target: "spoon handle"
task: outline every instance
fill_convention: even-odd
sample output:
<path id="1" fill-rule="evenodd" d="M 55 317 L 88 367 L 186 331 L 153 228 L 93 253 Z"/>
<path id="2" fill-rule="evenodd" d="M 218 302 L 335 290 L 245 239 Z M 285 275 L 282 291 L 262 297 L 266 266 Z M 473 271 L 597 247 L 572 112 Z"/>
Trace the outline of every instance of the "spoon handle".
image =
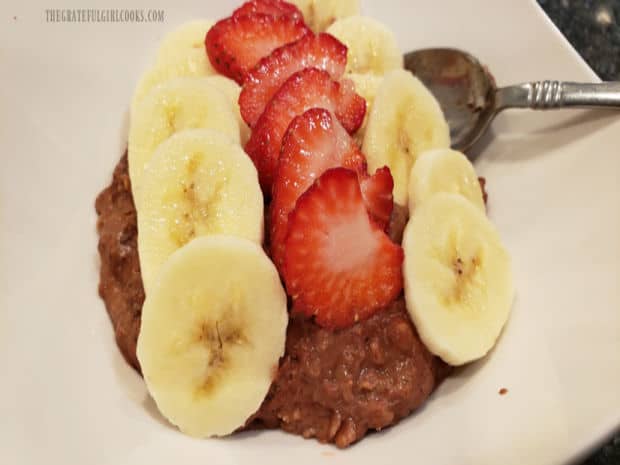
<path id="1" fill-rule="evenodd" d="M 578 83 L 546 80 L 499 88 L 496 94 L 496 107 L 497 111 L 509 108 L 528 108 L 537 110 L 556 109 L 570 107 L 595 107 L 620 108 L 620 82 L 586 83 Z"/>

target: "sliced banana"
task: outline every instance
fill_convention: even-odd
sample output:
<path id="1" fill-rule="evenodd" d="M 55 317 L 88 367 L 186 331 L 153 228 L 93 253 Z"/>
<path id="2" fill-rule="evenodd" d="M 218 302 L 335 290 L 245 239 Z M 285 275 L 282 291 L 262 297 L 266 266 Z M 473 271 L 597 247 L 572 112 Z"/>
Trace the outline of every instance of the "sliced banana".
<path id="1" fill-rule="evenodd" d="M 268 391 L 278 367 L 279 358 L 283 355 L 288 317 L 286 296 L 276 269 L 258 244 L 240 238 L 219 235 L 198 238 L 175 252 L 164 265 L 156 285 L 145 301 L 142 312 L 141 328 L 137 345 L 137 354 L 147 387 L 162 414 L 183 432 L 196 437 L 220 436 L 229 434 L 245 424 L 246 420 L 259 408 Z"/>
<path id="2" fill-rule="evenodd" d="M 368 116 L 373 105 L 376 94 L 383 77 L 382 76 L 369 73 L 361 74 L 354 73 L 346 75 L 354 84 L 356 92 L 366 100 L 366 111 L 363 123 L 354 135 L 354 137 L 360 146 L 362 144 L 368 119 Z"/>
<path id="3" fill-rule="evenodd" d="M 352 73 L 345 76 L 354 83 L 356 92 L 362 96 L 366 100 L 368 113 L 370 107 L 371 108 L 377 94 L 380 85 L 383 79 L 383 76 L 370 73 Z"/>
<path id="4" fill-rule="evenodd" d="M 405 229 L 403 240 L 404 258 L 404 286 L 407 309 L 426 347 L 451 365 L 460 365 L 483 357 L 494 345 L 509 315 L 514 295 L 510 258 L 500 239 L 497 231 L 482 211 L 459 194 L 447 193 L 438 193 L 429 198 L 416 209 Z"/>
<path id="5" fill-rule="evenodd" d="M 372 18 L 363 16 L 351 16 L 335 21 L 326 31 L 333 35 L 348 47 L 346 73 L 372 73 L 380 75 L 395 69 L 403 68 L 403 57 L 392 31 L 383 24 Z"/>
<path id="6" fill-rule="evenodd" d="M 132 109 L 140 101 L 157 85 L 172 79 L 180 77 L 200 77 L 217 74 L 206 54 L 204 41 L 207 31 L 213 26 L 214 22 L 209 20 L 198 20 L 185 23 L 164 37 L 157 54 L 155 66 L 143 76 L 135 90 L 132 102 Z"/>
<path id="7" fill-rule="evenodd" d="M 240 142 L 243 147 L 251 135 L 251 131 L 250 129 L 243 119 L 240 112 L 240 107 L 238 102 L 241 88 L 236 82 L 222 75 L 214 75 L 203 78 L 205 82 L 213 86 L 219 90 L 224 94 L 237 118 L 239 127 Z"/>
<path id="8" fill-rule="evenodd" d="M 394 201 L 402 206 L 407 206 L 408 188 L 408 180 L 411 168 L 420 153 L 433 148 L 449 148 L 450 144 L 449 128 L 438 102 L 422 83 L 409 72 L 404 70 L 395 70 L 386 74 L 380 85 L 368 118 L 362 148 L 367 157 L 369 168 L 372 172 L 386 164 L 390 169 L 394 180 Z"/>
<path id="9" fill-rule="evenodd" d="M 140 202 L 141 176 L 146 164 L 159 144 L 178 131 L 190 128 L 207 128 L 216 130 L 228 136 L 230 140 L 239 143 L 240 133 L 236 116 L 224 94 L 201 78 L 178 78 L 159 85 L 134 109 L 131 116 L 128 143 L 128 167 L 137 206 Z"/>
<path id="10" fill-rule="evenodd" d="M 417 207 L 435 194 L 441 192 L 457 193 L 463 196 L 482 211 L 486 211 L 482 190 L 477 176 L 474 167 L 463 153 L 449 149 L 436 149 L 421 153 L 411 171 L 409 182 L 409 210 L 411 215 Z"/>
<path id="11" fill-rule="evenodd" d="M 360 7 L 359 0 L 289 0 L 299 8 L 303 15 L 306 23 L 314 32 L 323 32 L 333 23 L 339 19 L 360 14 Z"/>
<path id="12" fill-rule="evenodd" d="M 207 75 L 216 74 L 215 69 L 211 65 L 206 53 L 205 44 L 205 38 L 207 33 L 215 23 L 210 20 L 195 20 L 183 24 L 165 36 L 160 45 L 157 55 L 156 62 L 158 66 L 162 67 L 177 62 L 183 63 L 191 72 L 200 73 L 200 75 Z"/>
<path id="13" fill-rule="evenodd" d="M 231 142 L 228 138 L 212 130 L 198 129 L 179 132 L 168 139 L 159 146 L 143 173 L 140 201 L 137 205 L 138 217 L 138 250 L 145 291 L 148 295 L 160 269 L 168 257 L 176 250 L 198 236 L 224 234 L 245 238 L 260 244 L 263 237 L 263 199 L 254 165 L 239 145 Z"/>

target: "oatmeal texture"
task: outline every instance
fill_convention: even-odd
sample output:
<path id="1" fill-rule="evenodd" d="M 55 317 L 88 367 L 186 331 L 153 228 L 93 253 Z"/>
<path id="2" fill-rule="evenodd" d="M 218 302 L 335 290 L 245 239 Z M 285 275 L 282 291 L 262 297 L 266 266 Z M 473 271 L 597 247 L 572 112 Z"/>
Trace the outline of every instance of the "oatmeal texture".
<path id="1" fill-rule="evenodd" d="M 369 432 L 390 426 L 408 415 L 425 401 L 439 383 L 449 372 L 450 368 L 429 352 L 421 342 L 411 322 L 402 297 L 372 317 L 349 328 L 335 332 L 323 329 L 310 321 L 292 313 L 287 332 L 286 351 L 269 392 L 260 409 L 248 421 L 246 428 L 280 428 L 288 432 L 346 447 L 361 439 Z M 104 302 L 114 329 L 117 344 L 126 361 L 139 372 L 140 368 L 136 355 L 136 345 L 144 296 L 137 249 L 137 222 L 125 154 L 115 168 L 111 184 L 96 199 L 97 223 L 101 261 L 99 292 Z M 391 224 L 392 236 L 399 239 L 407 216 L 398 208 Z"/>

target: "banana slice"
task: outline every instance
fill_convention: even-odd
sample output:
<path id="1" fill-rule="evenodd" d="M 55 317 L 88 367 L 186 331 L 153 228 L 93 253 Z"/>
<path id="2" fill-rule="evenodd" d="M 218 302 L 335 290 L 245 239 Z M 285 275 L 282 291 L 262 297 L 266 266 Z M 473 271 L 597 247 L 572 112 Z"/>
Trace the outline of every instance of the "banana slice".
<path id="1" fill-rule="evenodd" d="M 259 408 L 268 391 L 284 351 L 288 317 L 286 295 L 276 270 L 259 245 L 245 239 L 219 235 L 195 239 L 174 253 L 163 267 L 156 286 L 146 299 L 142 311 L 141 328 L 137 345 L 137 354 L 147 387 L 162 414 L 183 432 L 196 437 L 220 436 L 229 434 L 245 424 L 246 420 Z"/>
<path id="2" fill-rule="evenodd" d="M 460 194 L 481 210 L 486 212 L 481 186 L 473 166 L 464 154 L 450 149 L 437 149 L 424 152 L 417 159 L 411 171 L 409 182 L 409 212 L 413 215 L 414 209 L 436 193 L 445 192 Z"/>
<path id="3" fill-rule="evenodd" d="M 306 23 L 314 32 L 323 32 L 333 23 L 339 19 L 360 14 L 360 7 L 359 0 L 291 0 L 289 1 L 297 6 L 303 14 Z"/>
<path id="4" fill-rule="evenodd" d="M 226 135 L 234 142 L 240 142 L 240 131 L 236 116 L 223 93 L 202 78 L 178 78 L 159 85 L 142 101 L 134 109 L 131 116 L 128 143 L 128 167 L 137 206 L 140 202 L 141 175 L 146 164 L 159 144 L 178 131 L 189 128 L 208 128 L 217 130 Z"/>
<path id="5" fill-rule="evenodd" d="M 168 66 L 171 63 L 179 63 L 184 65 L 191 73 L 200 73 L 202 76 L 216 74 L 215 70 L 211 65 L 206 53 L 205 44 L 205 38 L 208 31 L 215 23 L 210 20 L 195 20 L 183 24 L 165 36 L 161 43 L 158 51 L 156 60 L 157 66 L 162 67 Z"/>
<path id="6" fill-rule="evenodd" d="M 366 155 L 371 172 L 386 165 L 390 168 L 394 181 L 394 201 L 402 206 L 407 205 L 409 175 L 413 164 L 420 153 L 433 148 L 449 148 L 450 144 L 449 128 L 438 102 L 422 83 L 409 72 L 404 70 L 395 70 L 385 75 L 380 85 L 369 115 L 364 137 L 362 150 Z"/>
<path id="7" fill-rule="evenodd" d="M 198 20 L 185 23 L 164 37 L 157 54 L 156 63 L 153 69 L 144 75 L 136 88 L 132 101 L 132 109 L 157 85 L 172 79 L 180 77 L 200 77 L 217 74 L 206 54 L 204 41 L 207 31 L 213 26 L 214 22 L 209 20 Z"/>
<path id="8" fill-rule="evenodd" d="M 353 73 L 372 73 L 380 75 L 395 69 L 403 68 L 403 57 L 392 31 L 383 24 L 370 17 L 358 16 L 351 16 L 335 21 L 326 31 L 336 37 L 348 47 L 346 72 Z"/>
<path id="9" fill-rule="evenodd" d="M 260 244 L 263 237 L 263 199 L 254 165 L 239 145 L 231 142 L 228 138 L 212 130 L 198 129 L 179 132 L 161 144 L 147 165 L 142 177 L 141 201 L 138 205 L 138 248 L 141 270 L 147 296 L 161 267 L 174 251 L 198 236 L 224 234 L 245 238 Z"/>
<path id="10" fill-rule="evenodd" d="M 510 258 L 500 239 L 497 231 L 482 211 L 459 194 L 439 193 L 434 195 L 417 208 L 405 229 L 403 240 L 404 258 L 404 283 L 406 306 L 421 338 L 429 350 L 451 365 L 460 365 L 483 357 L 494 345 L 508 317 L 514 296 Z"/>
<path id="11" fill-rule="evenodd" d="M 356 92 L 362 96 L 367 101 L 367 113 L 370 107 L 371 108 L 377 94 L 380 85 L 383 79 L 383 76 L 370 73 L 352 73 L 345 76 L 354 83 Z"/>
<path id="12" fill-rule="evenodd" d="M 366 111 L 363 123 L 353 136 L 360 146 L 362 145 L 369 114 L 375 99 L 378 88 L 383 78 L 382 76 L 369 73 L 362 74 L 354 73 L 345 76 L 354 83 L 356 92 L 366 100 Z"/>
<path id="13" fill-rule="evenodd" d="M 203 78 L 205 82 L 221 91 L 224 94 L 237 118 L 239 128 L 240 142 L 243 147 L 251 135 L 251 131 L 249 127 L 242 118 L 240 111 L 240 107 L 238 103 L 241 87 L 234 81 L 222 75 L 214 75 Z"/>

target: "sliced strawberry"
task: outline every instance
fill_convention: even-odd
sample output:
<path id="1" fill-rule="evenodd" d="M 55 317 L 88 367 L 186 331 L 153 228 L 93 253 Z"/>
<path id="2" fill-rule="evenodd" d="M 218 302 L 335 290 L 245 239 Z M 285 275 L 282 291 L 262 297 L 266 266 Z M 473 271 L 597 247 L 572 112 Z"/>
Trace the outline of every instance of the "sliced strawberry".
<path id="1" fill-rule="evenodd" d="M 287 127 L 294 117 L 303 113 L 310 108 L 320 107 L 331 111 L 338 119 L 349 133 L 354 132 L 361 124 L 364 117 L 366 106 L 365 100 L 354 92 L 352 83 L 346 79 L 341 83 L 332 80 L 327 72 L 314 68 L 307 68 L 291 76 L 276 93 L 259 119 L 245 148 L 257 167 L 261 184 L 266 195 L 270 194 L 274 175 L 277 167 L 282 139 Z"/>
<path id="2" fill-rule="evenodd" d="M 390 220 L 393 208 L 393 192 L 394 182 L 389 168 L 386 166 L 379 169 L 371 176 L 365 175 L 361 177 L 360 184 L 364 201 L 371 216 L 383 229 L 387 228 Z"/>
<path id="3" fill-rule="evenodd" d="M 298 116 L 291 122 L 283 138 L 276 179 L 272 191 L 270 236 L 271 248 L 271 257 L 281 271 L 284 257 L 284 244 L 288 227 L 288 217 L 300 195 L 304 193 L 322 173 L 331 168 L 345 167 L 360 173 L 366 173 L 366 161 L 353 139 L 329 111 L 319 108 L 313 108 Z"/>
<path id="4" fill-rule="evenodd" d="M 261 58 L 269 54 L 275 49 L 287 43 L 292 42 L 311 32 L 302 20 L 284 16 L 275 16 L 259 13 L 251 15 L 244 15 L 226 18 L 216 23 L 208 32 L 205 39 L 206 50 L 210 61 L 214 68 L 222 74 L 242 84 L 247 72 L 254 67 Z"/>
<path id="5" fill-rule="evenodd" d="M 363 200 L 356 172 L 343 168 L 335 168 L 327 171 L 300 197 L 289 219 L 289 230 L 286 242 L 284 272 L 284 278 L 288 292 L 292 297 L 294 310 L 315 318 L 319 325 L 332 329 L 344 328 L 369 317 L 392 302 L 401 293 L 403 249 L 394 243 L 369 217 Z"/>
<path id="6" fill-rule="evenodd" d="M 330 168 L 341 167 L 352 169 L 358 173 L 364 202 L 371 217 L 385 230 L 389 223 L 393 207 L 393 180 L 388 167 L 380 168 L 372 177 L 367 174 L 365 157 L 359 150 L 353 139 L 327 110 L 315 108 L 307 111 L 293 120 L 289 126 L 283 139 L 276 176 L 273 186 L 270 216 L 270 237 L 271 257 L 281 271 L 284 257 L 284 244 L 288 228 L 288 217 L 300 195 L 324 172 Z"/>
<path id="7" fill-rule="evenodd" d="M 239 102 L 242 116 L 250 128 L 254 126 L 270 100 L 283 83 L 293 74 L 305 68 L 312 67 L 326 70 L 335 81 L 340 78 L 345 70 L 348 48 L 330 34 L 322 33 L 317 35 L 309 34 L 297 41 L 274 50 L 271 54 L 261 59 L 256 66 L 248 73 L 239 98 Z"/>
<path id="8" fill-rule="evenodd" d="M 233 17 L 256 14 L 257 13 L 265 14 L 273 16 L 287 16 L 295 19 L 299 19 L 303 20 L 303 15 L 299 9 L 293 4 L 280 0 L 250 0 L 245 3 L 234 11 L 232 15 Z"/>

